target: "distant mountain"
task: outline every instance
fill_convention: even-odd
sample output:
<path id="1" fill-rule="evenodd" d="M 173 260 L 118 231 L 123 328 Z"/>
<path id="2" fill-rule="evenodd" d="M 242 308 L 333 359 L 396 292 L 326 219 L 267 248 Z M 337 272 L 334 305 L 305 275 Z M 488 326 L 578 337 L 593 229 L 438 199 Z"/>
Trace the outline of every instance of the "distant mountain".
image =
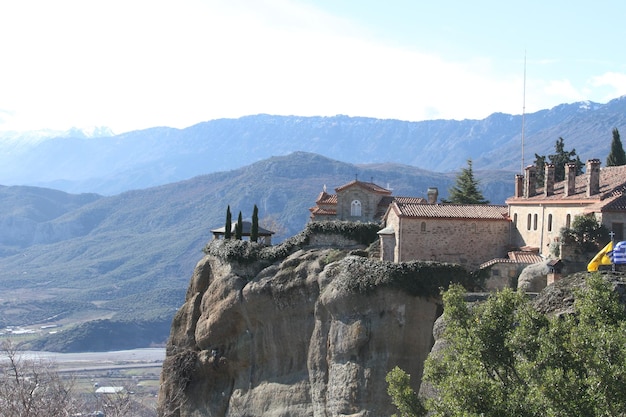
<path id="1" fill-rule="evenodd" d="M 452 172 L 464 167 L 468 158 L 473 158 L 475 169 L 519 171 L 522 163 L 521 150 L 522 116 L 496 113 L 482 120 L 436 120 L 413 122 L 342 116 L 328 117 L 309 117 L 260 115 L 208 121 L 183 129 L 160 127 L 103 137 L 87 137 L 76 134 L 36 140 L 0 139 L 0 185 L 34 185 L 74 192 L 93 192 L 110 195 L 133 189 L 141 189 L 179 181 L 199 175 L 230 170 L 275 156 L 280 156 L 299 151 L 311 152 L 350 163 L 398 163 L 436 172 Z M 533 163 L 534 154 L 551 154 L 557 139 L 563 136 L 567 149 L 575 149 L 582 160 L 593 158 L 605 159 L 608 154 L 614 127 L 626 132 L 626 98 L 619 98 L 604 104 L 582 102 L 563 105 L 525 115 L 525 165 Z"/>
<path id="2" fill-rule="evenodd" d="M 277 240 L 300 232 L 308 220 L 310 208 L 325 185 L 331 190 L 352 180 L 356 176 L 393 188 L 394 195 L 426 197 L 428 187 L 437 186 L 443 198 L 456 178 L 453 173 L 436 173 L 401 164 L 378 164 L 356 165 L 337 161 L 312 153 L 298 152 L 283 156 L 269 158 L 235 170 L 210 174 L 171 184 L 104 197 L 92 194 L 76 195 L 35 187 L 0 187 L 0 223 L 2 239 L 0 243 L 0 327 L 54 323 L 66 326 L 92 320 L 107 320 L 107 327 L 116 322 L 128 329 L 128 323 L 147 323 L 165 329 L 175 310 L 182 304 L 190 275 L 196 262 L 202 257 L 202 249 L 211 236 L 210 229 L 223 226 L 227 204 L 236 217 L 240 210 L 244 218 L 250 218 L 254 204 L 258 205 L 261 222 L 270 218 L 287 229 Z M 501 203 L 513 193 L 513 172 L 477 172 L 488 200 Z M 84 333 L 100 326 L 82 327 L 68 340 L 81 341 L 83 349 L 120 348 L 114 338 L 104 343 L 98 334 L 90 335 Z M 58 336 L 54 349 L 61 349 Z M 92 348 L 85 344 L 93 339 Z M 164 330 L 161 342 L 168 336 Z M 147 345 L 155 340 L 143 340 Z"/>

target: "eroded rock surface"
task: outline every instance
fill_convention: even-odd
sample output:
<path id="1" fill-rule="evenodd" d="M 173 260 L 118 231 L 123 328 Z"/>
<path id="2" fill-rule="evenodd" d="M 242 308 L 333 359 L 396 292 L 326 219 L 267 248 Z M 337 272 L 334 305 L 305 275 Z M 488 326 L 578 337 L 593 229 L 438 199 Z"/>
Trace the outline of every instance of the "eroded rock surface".
<path id="1" fill-rule="evenodd" d="M 159 415 L 185 417 L 198 416 L 303 416 L 386 416 L 395 412 L 387 394 L 386 373 L 397 365 L 413 376 L 414 389 L 418 391 L 423 363 L 433 344 L 433 324 L 440 311 L 438 300 L 413 296 L 389 287 L 376 289 L 365 294 L 347 289 L 345 282 L 354 278 L 352 269 L 356 256 L 343 257 L 347 252 L 326 248 L 309 248 L 296 252 L 282 261 L 267 267 L 226 262 L 209 254 L 198 263 L 191 280 L 185 303 L 175 316 L 163 369 L 161 389 L 159 396 Z"/>

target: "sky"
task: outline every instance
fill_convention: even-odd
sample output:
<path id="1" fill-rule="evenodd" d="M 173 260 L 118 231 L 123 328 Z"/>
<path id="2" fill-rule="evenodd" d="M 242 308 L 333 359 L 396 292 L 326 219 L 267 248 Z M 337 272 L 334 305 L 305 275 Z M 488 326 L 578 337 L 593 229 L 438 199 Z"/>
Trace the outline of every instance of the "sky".
<path id="1" fill-rule="evenodd" d="M 183 128 L 208 120 L 259 114 L 311 116 L 345 115 L 414 121 L 437 119 L 482 119 L 495 112 L 514 114 L 530 113 L 562 104 L 586 100 L 603 103 L 626 94 L 626 59 L 622 45 L 626 37 L 626 2 L 619 0 L 604 1 L 560 0 L 495 1 L 483 0 L 233 0 L 0 0 L 0 132 L 107 126 L 117 133 L 158 126 Z"/>

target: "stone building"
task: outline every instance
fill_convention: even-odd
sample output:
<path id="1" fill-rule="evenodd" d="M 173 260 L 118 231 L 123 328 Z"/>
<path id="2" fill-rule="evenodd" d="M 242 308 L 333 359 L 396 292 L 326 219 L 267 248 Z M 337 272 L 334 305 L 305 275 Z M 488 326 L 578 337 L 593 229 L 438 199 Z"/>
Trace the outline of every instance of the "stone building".
<path id="1" fill-rule="evenodd" d="M 427 203 L 423 198 L 415 197 L 399 197 L 391 196 L 392 192 L 374 183 L 354 180 L 335 189 L 336 194 L 327 193 L 325 187 L 316 200 L 316 205 L 309 209 L 311 213 L 310 217 L 311 221 L 341 220 L 367 222 L 380 221 L 391 201 L 400 201 L 418 203 Z"/>
<path id="2" fill-rule="evenodd" d="M 415 197 L 393 197 L 391 191 L 370 182 L 353 181 L 335 189 L 336 194 L 328 194 L 325 190 L 318 196 L 315 207 L 310 209 L 312 221 L 335 220 L 366 221 L 380 221 L 383 229 L 379 232 L 381 247 L 381 259 L 396 262 L 415 260 L 428 260 L 458 263 L 470 269 L 491 268 L 497 287 L 515 276 L 524 266 L 541 261 L 550 255 L 550 247 L 559 243 L 560 228 L 570 226 L 575 216 L 586 214 L 592 215 L 614 233 L 615 241 L 626 240 L 626 166 L 601 168 L 599 159 L 587 160 L 585 174 L 577 176 L 574 163 L 565 167 L 566 177 L 565 181 L 555 182 L 554 165 L 546 164 L 545 171 L 546 185 L 542 188 L 535 187 L 536 173 L 533 166 L 526 167 L 525 175 L 516 175 L 514 196 L 508 199 L 505 206 L 491 205 L 465 205 L 437 204 L 438 194 L 436 188 L 429 189 L 428 200 Z"/>
<path id="3" fill-rule="evenodd" d="M 267 245 L 271 245 L 271 239 L 274 232 L 263 228 L 259 226 L 258 229 L 258 243 Z M 242 238 L 246 240 L 250 239 L 252 228 L 252 223 L 249 221 L 242 221 Z M 225 232 L 226 228 L 224 225 L 223 227 L 210 230 L 213 234 L 213 239 L 223 239 L 225 236 Z M 231 225 L 231 231 L 230 229 L 231 236 L 235 236 L 235 233 L 237 222 L 233 222 Z"/>
<path id="4" fill-rule="evenodd" d="M 601 168 L 599 159 L 587 160 L 585 173 L 577 176 L 575 164 L 568 164 L 565 168 L 565 180 L 556 183 L 554 179 L 554 166 L 550 163 L 545 165 L 545 187 L 538 189 L 534 186 L 536 173 L 534 166 L 526 167 L 524 175 L 517 175 L 515 179 L 515 195 L 506 200 L 513 225 L 512 232 L 512 245 L 532 248 L 542 255 L 549 255 L 551 247 L 560 245 L 559 238 L 561 228 L 570 226 L 575 217 L 581 215 L 592 215 L 612 232 L 616 241 L 624 240 L 626 219 L 626 166 L 606 167 Z"/>
<path id="5" fill-rule="evenodd" d="M 413 260 L 427 260 L 457 263 L 471 269 L 477 269 L 486 260 L 505 257 L 509 247 L 510 225 L 506 206 L 489 205 L 419 204 L 394 201 L 388 208 L 384 218 L 385 227 L 379 232 L 381 247 L 381 259 L 396 262 L 403 262 Z"/>

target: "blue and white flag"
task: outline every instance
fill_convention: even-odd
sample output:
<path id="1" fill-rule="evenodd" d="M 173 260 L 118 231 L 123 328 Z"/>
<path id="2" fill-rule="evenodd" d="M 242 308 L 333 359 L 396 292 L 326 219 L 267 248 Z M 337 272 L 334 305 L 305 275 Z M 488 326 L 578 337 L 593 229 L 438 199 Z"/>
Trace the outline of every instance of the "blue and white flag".
<path id="1" fill-rule="evenodd" d="M 614 244 L 613 250 L 609 254 L 610 257 L 613 264 L 626 264 L 626 241 L 621 241 Z"/>

